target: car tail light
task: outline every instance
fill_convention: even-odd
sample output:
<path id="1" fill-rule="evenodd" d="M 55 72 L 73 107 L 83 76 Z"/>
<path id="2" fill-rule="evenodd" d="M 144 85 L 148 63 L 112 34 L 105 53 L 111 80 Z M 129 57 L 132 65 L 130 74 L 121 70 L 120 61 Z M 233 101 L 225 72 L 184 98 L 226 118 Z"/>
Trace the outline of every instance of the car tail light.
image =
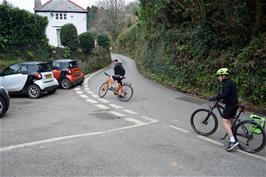
<path id="1" fill-rule="evenodd" d="M 41 79 L 42 77 L 43 76 L 39 73 L 35 73 L 34 75 L 35 79 Z"/>
<path id="2" fill-rule="evenodd" d="M 72 72 L 73 71 L 69 70 L 68 69 L 67 74 L 72 74 Z"/>

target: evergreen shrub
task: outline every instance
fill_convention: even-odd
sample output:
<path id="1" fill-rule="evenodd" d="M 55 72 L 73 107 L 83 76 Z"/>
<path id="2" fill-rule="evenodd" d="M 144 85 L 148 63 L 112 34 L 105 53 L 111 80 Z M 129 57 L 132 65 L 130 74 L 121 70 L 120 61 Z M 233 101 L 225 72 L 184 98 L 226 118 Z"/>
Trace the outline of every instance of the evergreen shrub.
<path id="1" fill-rule="evenodd" d="M 80 46 L 83 52 L 87 53 L 91 53 L 91 52 L 95 47 L 95 41 L 92 33 L 88 32 L 86 32 L 79 35 Z"/>
<path id="2" fill-rule="evenodd" d="M 76 50 L 78 47 L 79 43 L 77 31 L 76 27 L 72 24 L 67 24 L 63 26 L 62 26 L 61 30 L 60 35 L 61 42 L 63 46 L 71 48 L 69 49 L 71 50 Z"/>

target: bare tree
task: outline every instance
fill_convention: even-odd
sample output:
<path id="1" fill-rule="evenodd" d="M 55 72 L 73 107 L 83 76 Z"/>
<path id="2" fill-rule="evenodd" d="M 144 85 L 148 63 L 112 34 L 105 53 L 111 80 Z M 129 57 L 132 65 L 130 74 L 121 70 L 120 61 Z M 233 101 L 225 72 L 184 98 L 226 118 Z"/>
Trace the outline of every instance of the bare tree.
<path id="1" fill-rule="evenodd" d="M 124 27 L 127 23 L 127 20 L 125 10 L 125 0 L 101 0 L 97 2 L 97 5 L 99 9 L 98 18 L 98 29 L 99 27 L 101 31 L 107 31 L 112 37 L 115 40 L 122 31 Z"/>

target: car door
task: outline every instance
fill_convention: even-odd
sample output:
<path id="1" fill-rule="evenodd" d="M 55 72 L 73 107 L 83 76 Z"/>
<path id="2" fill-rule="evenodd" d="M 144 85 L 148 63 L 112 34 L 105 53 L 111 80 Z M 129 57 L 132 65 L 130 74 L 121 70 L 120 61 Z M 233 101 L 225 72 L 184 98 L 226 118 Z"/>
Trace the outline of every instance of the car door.
<path id="1" fill-rule="evenodd" d="M 52 71 L 55 78 L 56 78 L 59 82 L 61 78 L 61 74 L 60 65 L 58 62 L 54 62 L 53 65 L 53 70 Z"/>
<path id="2" fill-rule="evenodd" d="M 8 66 L 0 75 L 0 85 L 4 87 L 9 92 L 17 92 L 22 91 L 23 88 L 27 80 L 28 76 L 28 74 L 22 72 L 22 66 L 19 64 L 15 64 Z"/>

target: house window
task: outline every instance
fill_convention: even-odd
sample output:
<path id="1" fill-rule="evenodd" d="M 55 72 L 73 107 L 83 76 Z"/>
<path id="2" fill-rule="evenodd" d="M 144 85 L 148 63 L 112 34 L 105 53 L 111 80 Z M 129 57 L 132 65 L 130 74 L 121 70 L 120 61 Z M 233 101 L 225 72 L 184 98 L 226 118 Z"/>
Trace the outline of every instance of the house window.
<path id="1" fill-rule="evenodd" d="M 55 17 L 57 21 L 58 20 L 66 20 L 67 18 L 67 14 L 65 13 L 56 13 Z"/>

